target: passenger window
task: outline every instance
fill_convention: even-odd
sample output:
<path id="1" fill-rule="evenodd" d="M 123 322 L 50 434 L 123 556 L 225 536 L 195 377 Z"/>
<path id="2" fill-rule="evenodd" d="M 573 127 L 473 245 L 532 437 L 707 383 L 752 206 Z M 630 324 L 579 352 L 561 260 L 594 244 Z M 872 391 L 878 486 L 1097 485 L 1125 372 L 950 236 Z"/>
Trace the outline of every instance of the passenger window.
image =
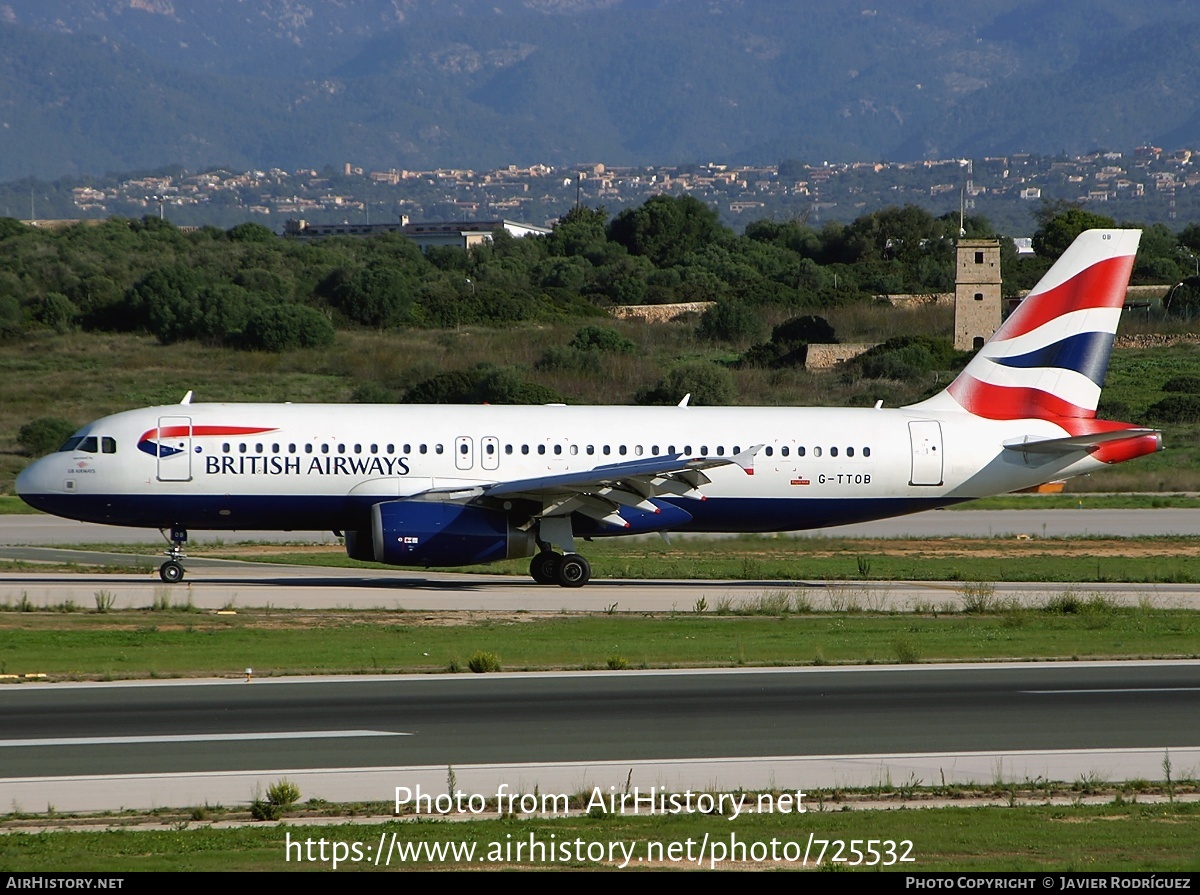
<path id="1" fill-rule="evenodd" d="M 337 453 L 342 454 L 346 453 L 346 445 L 342 444 L 338 444 L 337 449 Z"/>
<path id="2" fill-rule="evenodd" d="M 781 449 L 781 454 L 784 458 L 789 456 L 789 447 L 784 445 Z"/>
<path id="3" fill-rule="evenodd" d="M 354 447 L 354 454 L 358 454 L 362 453 L 362 448 L 360 444 L 355 444 Z"/>
<path id="4" fill-rule="evenodd" d="M 460 454 L 464 455 L 464 456 L 468 454 L 469 450 L 469 446 L 464 442 L 460 447 Z"/>
<path id="5" fill-rule="evenodd" d="M 642 456 L 643 452 L 643 448 L 640 444 L 634 447 L 634 454 L 637 456 Z"/>
<path id="6" fill-rule="evenodd" d="M 578 445 L 571 444 L 569 449 L 569 453 L 573 456 L 576 456 L 578 453 Z"/>
<path id="7" fill-rule="evenodd" d="M 767 446 L 764 451 L 766 456 L 769 457 L 773 456 L 773 449 L 771 446 Z"/>
<path id="8" fill-rule="evenodd" d="M 620 445 L 618 451 L 618 453 L 623 456 L 627 454 L 627 449 L 625 445 Z"/>
<path id="9" fill-rule="evenodd" d="M 796 457 L 804 457 L 806 454 L 806 448 L 803 446 L 798 446 L 796 449 Z"/>
<path id="10" fill-rule="evenodd" d="M 659 455 L 659 447 L 655 444 L 651 449 L 652 455 L 657 456 Z"/>
<path id="11" fill-rule="evenodd" d="M 305 446 L 305 453 L 309 454 L 313 453 L 313 447 L 312 443 L 307 443 Z"/>
<path id="12" fill-rule="evenodd" d="M 370 444 L 370 454 L 378 454 L 378 444 Z"/>
<path id="13" fill-rule="evenodd" d="M 521 452 L 524 456 L 529 454 L 529 445 L 521 445 Z"/>
<path id="14" fill-rule="evenodd" d="M 321 446 L 321 454 L 329 454 L 329 445 L 324 443 Z"/>
<path id="15" fill-rule="evenodd" d="M 260 454 L 264 452 L 264 445 L 261 443 L 256 443 L 255 448 L 256 453 Z"/>
<path id="16" fill-rule="evenodd" d="M 830 448 L 830 457 L 838 457 L 838 449 L 836 446 Z"/>
<path id="17" fill-rule="evenodd" d="M 297 453 L 297 446 L 293 443 L 288 444 L 288 453 L 293 454 Z"/>
<path id="18" fill-rule="evenodd" d="M 506 455 L 511 455 L 513 452 L 513 445 L 507 443 L 504 450 Z"/>
<path id="19" fill-rule="evenodd" d="M 442 444 L 436 444 L 435 447 L 435 453 L 442 454 L 444 449 Z"/>
<path id="20" fill-rule="evenodd" d="M 603 445 L 603 454 L 606 455 L 610 455 L 611 451 L 611 447 L 609 445 L 605 445 L 604 447 Z"/>
<path id="21" fill-rule="evenodd" d="M 412 452 L 410 443 L 403 446 L 403 454 L 409 454 Z M 390 444 L 388 449 L 390 454 L 392 451 L 392 447 Z"/>
<path id="22" fill-rule="evenodd" d="M 594 455 L 595 449 L 593 445 L 587 445 L 586 450 L 587 455 Z"/>
<path id="23" fill-rule="evenodd" d="M 562 445 L 554 445 L 554 455 L 562 455 Z"/>
<path id="24" fill-rule="evenodd" d="M 238 448 L 239 452 L 243 454 L 247 452 L 248 447 L 246 443 L 240 443 Z"/>
<path id="25" fill-rule="evenodd" d="M 485 452 L 488 456 L 492 456 L 496 453 L 496 449 L 495 445 L 490 442 L 485 445 Z M 464 448 L 466 447 L 464 444 Z"/>
<path id="26" fill-rule="evenodd" d="M 863 457 L 871 457 L 871 449 L 868 447 L 863 447 Z"/>
<path id="27" fill-rule="evenodd" d="M 395 446 L 392 444 L 388 444 L 386 447 L 386 452 L 389 454 L 395 454 Z M 409 446 L 405 444 L 405 454 L 409 453 Z"/>
<path id="28" fill-rule="evenodd" d="M 421 444 L 418 449 L 420 454 L 426 454 L 428 450 L 427 445 Z"/>
<path id="29" fill-rule="evenodd" d="M 271 450 L 274 455 L 280 453 L 280 446 L 278 443 L 274 443 Z"/>
<path id="30" fill-rule="evenodd" d="M 546 448 L 544 444 L 538 446 L 537 451 L 539 455 L 544 455 L 546 452 Z"/>
<path id="31" fill-rule="evenodd" d="M 814 457 L 818 457 L 818 458 L 822 456 L 822 448 L 818 446 L 814 448 Z"/>
<path id="32" fill-rule="evenodd" d="M 855 452 L 853 447 L 847 447 L 846 452 L 848 457 L 854 457 Z"/>

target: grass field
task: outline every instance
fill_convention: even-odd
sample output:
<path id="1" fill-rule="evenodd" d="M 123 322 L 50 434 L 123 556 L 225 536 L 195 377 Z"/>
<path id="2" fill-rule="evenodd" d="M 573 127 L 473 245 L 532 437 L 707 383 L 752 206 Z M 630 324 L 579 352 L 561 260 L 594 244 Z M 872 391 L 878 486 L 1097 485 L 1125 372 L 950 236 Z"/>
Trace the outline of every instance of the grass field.
<path id="1" fill-rule="evenodd" d="M 744 814 L 734 819 L 697 814 L 650 818 L 614 815 L 541 818 L 511 817 L 462 823 L 436 819 L 347 826 L 307 825 L 303 822 L 220 829 L 207 825 L 222 812 L 201 808 L 177 822 L 177 829 L 154 831 L 118 829 L 101 832 L 15 832 L 0 836 L 0 870 L 125 871 L 304 870 L 333 869 L 334 841 L 342 845 L 338 870 L 376 870 L 373 854 L 382 842 L 394 869 L 640 868 L 645 869 L 787 869 L 927 871 L 1197 871 L 1200 809 L 1197 803 L 1139 804 L 1137 786 L 1108 804 L 954 808 L 907 811 L 845 811 L 838 792 L 806 793 L 807 813 Z M 530 860 L 529 842 L 539 842 L 548 858 Z M 409 851 L 421 842 L 423 849 L 445 850 L 440 858 Z M 352 843 L 360 845 L 355 861 Z"/>
<path id="2" fill-rule="evenodd" d="M 467 672 L 473 656 L 491 654 L 503 670 L 667 668 L 899 663 L 1022 659 L 1055 660 L 1200 656 L 1200 615 L 1192 611 L 1116 607 L 1099 595 L 1053 594 L 1033 608 L 973 603 L 969 611 L 943 611 L 933 607 L 907 612 L 881 613 L 859 603 L 835 612 L 812 612 L 802 591 L 769 591 L 747 601 L 664 614 L 551 613 L 355 611 L 293 611 L 245 610 L 229 615 L 166 608 L 113 612 L 81 611 L 13 611 L 0 613 L 0 674 L 45 674 L 56 680 L 238 675 L 247 666 L 258 675 Z"/>

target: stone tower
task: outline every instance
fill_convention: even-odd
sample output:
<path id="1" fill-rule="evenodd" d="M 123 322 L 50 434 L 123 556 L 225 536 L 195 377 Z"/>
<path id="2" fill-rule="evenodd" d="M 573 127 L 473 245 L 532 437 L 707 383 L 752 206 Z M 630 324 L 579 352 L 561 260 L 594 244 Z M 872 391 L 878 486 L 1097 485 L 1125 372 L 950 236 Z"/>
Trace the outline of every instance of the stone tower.
<path id="1" fill-rule="evenodd" d="M 959 239 L 957 245 L 954 335 L 954 347 L 958 350 L 974 350 L 980 348 L 1001 325 L 1001 295 L 1000 242 L 992 239 Z"/>

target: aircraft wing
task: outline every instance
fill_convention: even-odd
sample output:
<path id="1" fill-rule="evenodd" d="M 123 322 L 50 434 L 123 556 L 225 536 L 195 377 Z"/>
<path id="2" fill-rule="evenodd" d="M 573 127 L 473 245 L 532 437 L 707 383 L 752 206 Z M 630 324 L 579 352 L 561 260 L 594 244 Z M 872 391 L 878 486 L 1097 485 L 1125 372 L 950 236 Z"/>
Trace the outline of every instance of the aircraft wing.
<path id="1" fill-rule="evenodd" d="M 628 529 L 629 523 L 619 512 L 624 506 L 645 514 L 660 514 L 665 507 L 653 499 L 666 496 L 703 500 L 702 487 L 711 482 L 705 470 L 731 465 L 741 467 L 746 474 L 753 475 L 753 458 L 760 448 L 760 444 L 731 457 L 688 457 L 682 454 L 672 454 L 594 467 L 590 469 L 483 485 L 468 489 L 431 489 L 407 499 L 418 500 L 475 503 L 498 499 L 531 501 L 542 505 L 538 518 L 566 516 L 577 512 L 604 524 Z"/>

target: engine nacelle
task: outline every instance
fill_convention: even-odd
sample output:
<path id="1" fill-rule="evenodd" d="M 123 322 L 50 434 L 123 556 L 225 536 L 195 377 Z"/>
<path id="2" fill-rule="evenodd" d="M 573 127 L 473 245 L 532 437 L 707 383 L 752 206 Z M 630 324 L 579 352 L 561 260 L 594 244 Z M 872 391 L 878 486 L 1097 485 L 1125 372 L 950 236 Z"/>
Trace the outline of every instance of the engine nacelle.
<path id="1" fill-rule="evenodd" d="M 386 501 L 372 507 L 372 526 L 370 531 L 346 532 L 346 553 L 352 558 L 398 565 L 458 566 L 531 556 L 538 550 L 533 534 L 514 527 L 505 513 L 492 509 L 426 501 Z"/>

